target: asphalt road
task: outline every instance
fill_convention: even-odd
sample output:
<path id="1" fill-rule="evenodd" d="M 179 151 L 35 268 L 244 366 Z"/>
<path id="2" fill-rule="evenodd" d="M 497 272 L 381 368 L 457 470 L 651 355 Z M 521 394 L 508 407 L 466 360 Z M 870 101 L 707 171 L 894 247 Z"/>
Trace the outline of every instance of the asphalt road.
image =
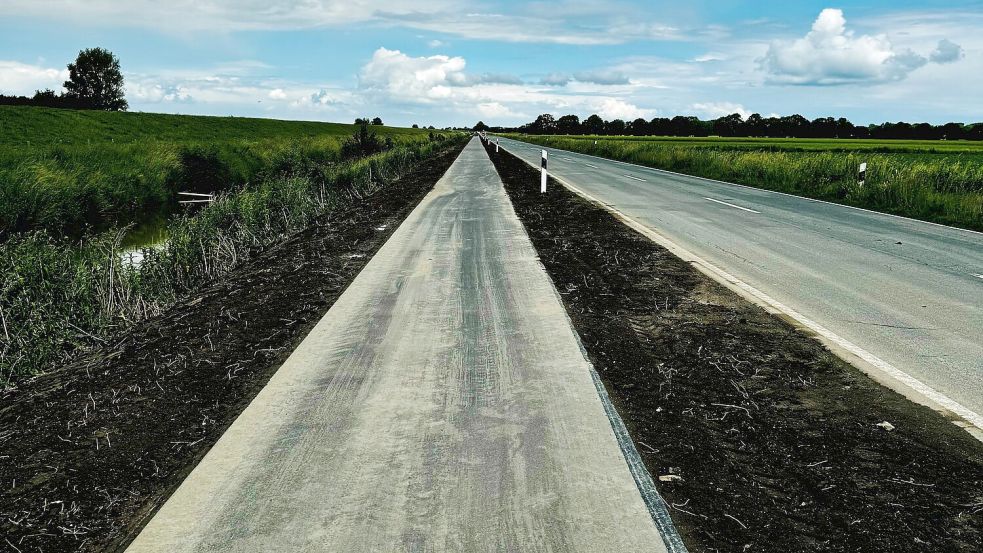
<path id="1" fill-rule="evenodd" d="M 473 140 L 433 190 L 396 231 L 283 366 L 135 540 L 128 551 L 367 551 L 667 551 L 632 475 L 568 318 L 483 149 Z"/>
<path id="2" fill-rule="evenodd" d="M 911 377 L 969 411 L 968 420 L 983 413 L 983 234 L 756 189 L 711 181 L 549 148 L 549 172 L 736 278 L 853 345 Z M 502 138 L 501 146 L 538 167 L 541 147 Z"/>

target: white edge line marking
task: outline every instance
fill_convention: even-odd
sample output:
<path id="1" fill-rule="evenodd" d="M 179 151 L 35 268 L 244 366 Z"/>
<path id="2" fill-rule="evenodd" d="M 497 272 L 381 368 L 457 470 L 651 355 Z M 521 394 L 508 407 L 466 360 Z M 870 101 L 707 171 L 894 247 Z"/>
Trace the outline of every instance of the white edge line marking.
<path id="1" fill-rule="evenodd" d="M 630 166 L 645 170 L 664 173 L 701 180 L 714 183 L 738 187 L 795 198 L 838 207 L 861 211 L 879 216 L 884 216 L 899 219 L 913 223 L 929 225 L 983 236 L 983 232 L 926 221 L 888 213 L 879 212 L 859 207 L 836 203 L 823 200 L 808 198 L 787 193 L 718 180 L 640 165 L 579 152 L 570 152 L 575 154 L 596 159 Z M 517 143 L 526 144 L 524 142 L 506 137 L 506 139 Z"/>
<path id="2" fill-rule="evenodd" d="M 589 167 L 597 169 L 598 167 L 589 163 L 584 162 L 586 163 L 583 164 Z"/>
<path id="3" fill-rule="evenodd" d="M 743 207 L 726 202 L 712 198 L 704 197 L 704 199 L 721 204 L 734 208 L 753 213 L 760 214 L 760 212 L 755 210 Z"/>
<path id="4" fill-rule="evenodd" d="M 857 357 L 896 382 L 915 392 L 929 402 L 916 401 L 930 407 L 943 410 L 957 416 L 974 428 L 965 428 L 976 438 L 983 441 L 983 416 L 962 405 L 869 352 L 839 336 L 821 325 L 719 268 L 707 262 L 660 233 L 643 225 L 614 207 L 606 204 L 562 178 L 554 175 L 554 179 L 575 193 L 611 212 L 630 227 L 657 243 L 665 247 L 685 261 L 690 261 L 700 271 L 728 287 L 740 291 L 745 297 L 749 296 L 759 303 L 790 317 L 805 327 L 813 331 L 830 343 L 834 344 Z M 533 163 L 525 162 L 536 169 Z M 871 371 L 864 370 L 869 376 Z"/>
<path id="5" fill-rule="evenodd" d="M 973 274 L 974 277 L 978 278 L 983 279 L 983 274 Z"/>
<path id="6" fill-rule="evenodd" d="M 632 176 L 633 175 L 624 174 L 623 176 L 628 178 L 644 182 L 648 182 L 638 177 Z"/>

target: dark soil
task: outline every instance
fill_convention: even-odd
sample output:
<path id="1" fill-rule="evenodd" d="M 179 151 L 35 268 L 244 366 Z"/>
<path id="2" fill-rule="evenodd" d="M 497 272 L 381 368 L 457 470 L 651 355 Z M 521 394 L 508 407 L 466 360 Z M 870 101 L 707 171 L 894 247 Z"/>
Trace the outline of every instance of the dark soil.
<path id="1" fill-rule="evenodd" d="M 0 398 L 0 551 L 102 551 L 123 549 L 263 386 L 410 211 L 454 161 L 463 144 L 456 145 L 421 163 L 415 171 L 351 207 L 336 211 L 312 227 L 267 250 L 210 287 L 197 292 L 159 318 L 139 324 L 112 344 Z"/>
<path id="2" fill-rule="evenodd" d="M 547 194 L 539 194 L 539 173 L 512 155 L 488 150 L 516 209 L 558 290 L 587 350 L 670 508 L 673 520 L 692 552 L 979 552 L 983 543 L 983 445 L 935 412 L 912 403 L 876 383 L 829 352 L 816 341 L 707 278 L 671 253 L 628 228 L 607 212 L 551 181 Z M 890 432 L 876 425 L 887 420 L 897 428 Z M 671 474 L 682 478 L 668 483 L 658 477 Z"/>

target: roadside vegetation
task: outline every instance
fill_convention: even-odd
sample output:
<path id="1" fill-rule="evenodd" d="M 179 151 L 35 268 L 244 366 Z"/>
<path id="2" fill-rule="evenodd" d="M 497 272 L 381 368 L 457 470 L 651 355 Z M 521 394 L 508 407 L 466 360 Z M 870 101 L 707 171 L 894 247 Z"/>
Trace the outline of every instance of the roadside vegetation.
<path id="1" fill-rule="evenodd" d="M 3 225 L 0 240 L 0 385 L 46 370 L 71 358 L 81 349 L 104 343 L 119 331 L 165 310 L 182 296 L 243 262 L 256 252 L 309 225 L 316 218 L 397 180 L 414 165 L 464 137 L 373 126 L 315 123 L 0 107 L 0 146 L 0 219 Z M 131 229 L 151 217 L 158 224 L 162 242 L 126 249 Z M 216 201 L 203 207 L 177 207 L 177 191 L 217 192 Z M 13 149 L 6 146 L 19 139 L 26 143 Z"/>
<path id="2" fill-rule="evenodd" d="M 191 116 L 0 106 L 0 238 L 19 232 L 44 229 L 53 234 L 73 237 L 169 215 L 178 211 L 178 192 L 221 192 L 264 179 L 266 175 L 304 163 L 324 168 L 353 154 L 340 152 L 344 139 L 361 125 L 280 121 L 244 118 Z M 372 125 L 372 132 L 380 138 L 382 149 L 430 140 L 427 130 L 402 129 Z"/>
<path id="3" fill-rule="evenodd" d="M 513 138 L 541 145 L 688 174 L 849 205 L 974 230 L 983 230 L 983 144 L 971 142 L 778 139 L 567 136 L 549 136 L 512 134 Z M 862 186 L 858 179 L 860 163 L 867 163 L 866 181 Z"/>

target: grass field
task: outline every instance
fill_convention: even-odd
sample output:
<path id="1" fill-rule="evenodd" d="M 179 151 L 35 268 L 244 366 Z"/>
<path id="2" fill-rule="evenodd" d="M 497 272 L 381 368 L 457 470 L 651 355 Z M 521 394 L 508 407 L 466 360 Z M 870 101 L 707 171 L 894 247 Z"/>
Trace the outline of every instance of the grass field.
<path id="1" fill-rule="evenodd" d="M 205 284 L 340 205 L 356 205 L 365 194 L 392 184 L 418 163 L 466 139 L 464 133 L 432 134 L 422 130 L 372 127 L 384 140 L 370 149 L 353 151 L 343 145 L 353 132 L 354 125 L 20 108 L 0 108 L 1 141 L 12 141 L 14 132 L 35 138 L 33 146 L 0 147 L 0 239 L 0 385 L 48 369 L 141 320 L 160 314 L 187 292 Z M 177 190 L 218 191 L 216 202 L 191 210 L 175 206 Z M 140 263 L 131 263 L 122 251 L 133 245 L 156 240 L 146 236 L 167 237 L 156 246 L 139 248 Z M 150 222 L 153 227 L 131 225 Z"/>
<path id="2" fill-rule="evenodd" d="M 139 222 L 175 211 L 177 191 L 225 191 L 262 177 L 260 173 L 304 159 L 323 164 L 340 161 L 339 151 L 342 140 L 353 132 L 354 125 L 241 118 L 82 111 L 24 107 L 0 106 L 0 235 L 38 229 L 78 237 L 87 229 L 98 230 Z M 428 131 L 377 126 L 372 130 L 401 144 L 428 140 Z"/>
<path id="3" fill-rule="evenodd" d="M 689 174 L 773 190 L 976 230 L 983 230 L 983 143 L 962 141 L 927 141 L 803 139 L 632 137 L 509 135 L 523 141 Z M 866 184 L 861 187 L 856 177 L 859 164 L 868 163 Z"/>
<path id="4" fill-rule="evenodd" d="M 978 156 L 983 160 L 983 142 L 975 141 L 913 140 L 832 139 L 727 137 L 673 137 L 651 136 L 563 136 L 562 138 L 592 142 L 598 140 L 636 142 L 709 148 L 725 150 L 743 150 L 799 152 L 819 151 L 842 152 L 907 153 L 921 155 L 946 154 L 944 155 L 962 154 L 969 158 Z"/>

